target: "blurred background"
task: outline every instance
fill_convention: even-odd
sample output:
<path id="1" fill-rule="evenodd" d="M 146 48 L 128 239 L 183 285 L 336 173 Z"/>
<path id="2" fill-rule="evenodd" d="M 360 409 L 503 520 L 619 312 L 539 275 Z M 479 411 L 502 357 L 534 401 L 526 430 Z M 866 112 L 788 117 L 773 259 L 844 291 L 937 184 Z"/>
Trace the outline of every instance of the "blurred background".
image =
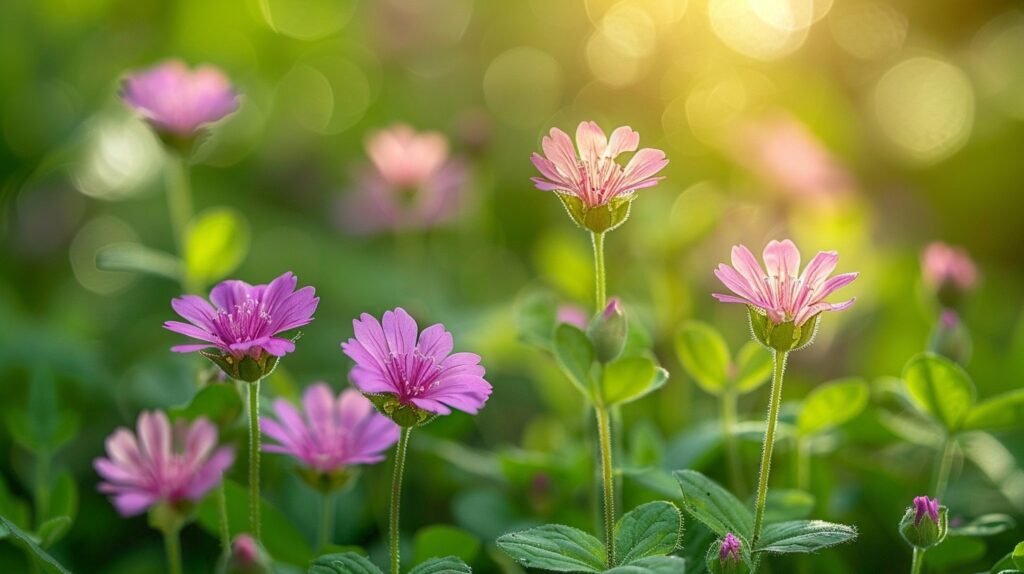
<path id="1" fill-rule="evenodd" d="M 223 68 L 242 97 L 239 110 L 212 128 L 192 158 L 194 208 L 210 221 L 208 265 L 196 271 L 204 288 L 227 275 L 262 284 L 289 269 L 322 297 L 316 318 L 268 386 L 267 394 L 291 397 L 318 379 L 341 389 L 351 363 L 339 350 L 357 314 L 404 306 L 424 325 L 442 321 L 455 333 L 456 348 L 481 354 L 495 392 L 479 417 L 456 414 L 428 426 L 413 442 L 402 525 L 411 558 L 430 536 L 459 547 L 479 572 L 522 572 L 492 545 L 509 528 L 554 521 L 592 529 L 591 419 L 549 356 L 521 342 L 518 314 L 525 298 L 537 292 L 590 311 L 593 285 L 590 243 L 551 193 L 532 188 L 530 156 L 552 125 L 573 134 L 579 120 L 594 119 L 607 131 L 626 123 L 641 133 L 641 146 L 663 148 L 670 159 L 662 184 L 640 192 L 630 220 L 607 238 L 609 293 L 621 297 L 638 332 L 649 340 L 672 377 L 659 394 L 623 408 L 619 459 L 624 467 L 695 468 L 721 478 L 723 466 L 714 399 L 694 385 L 676 360 L 672 338 L 683 320 L 697 318 L 717 326 L 735 350 L 750 336 L 743 308 L 714 303 L 714 268 L 738 242 L 757 252 L 771 238 L 792 237 L 808 259 L 819 248 L 840 251 L 839 271 L 862 274 L 845 292 L 859 300 L 851 310 L 825 317 L 816 344 L 792 357 L 784 400 L 793 403 L 823 381 L 855 375 L 873 384 L 872 405 L 822 447 L 812 472 L 813 516 L 860 526 L 857 543 L 799 560 L 774 562 L 774 572 L 901 572 L 909 569 L 909 552 L 895 526 L 912 497 L 926 490 L 935 453 L 929 437 L 898 423 L 912 416 L 886 393 L 910 356 L 925 349 L 939 311 L 921 277 L 920 252 L 933 239 L 963 246 L 979 267 L 980 279 L 960 310 L 974 343 L 967 368 L 982 398 L 1016 388 L 1024 381 L 1024 240 L 1019 201 L 1024 143 L 1024 6 L 1012 0 L 518 0 L 224 0 L 220 1 L 6 0 L 0 8 L 0 416 L 0 514 L 37 526 L 39 486 L 60 499 L 74 523 L 49 550 L 75 572 L 161 573 L 162 543 L 141 517 L 124 521 L 98 492 L 91 464 L 116 426 L 133 425 L 139 410 L 184 405 L 195 392 L 200 358 L 167 351 L 181 339 L 161 328 L 181 287 L 159 264 L 142 274 L 102 263 L 112 245 L 151 254 L 176 252 L 164 197 L 165 153 L 157 137 L 116 96 L 123 75 L 173 57 Z M 442 221 L 368 231 L 345 225 L 349 199 L 360 194 L 367 135 L 400 122 L 446 135 L 452 160 L 466 169 L 459 198 Z M 979 434 L 964 440 L 946 501 L 955 515 L 1024 514 L 1021 434 Z M 311 555 L 319 499 L 290 472 L 291 462 L 267 455 L 264 490 L 292 549 L 281 568 L 301 567 Z M 335 541 L 382 556 L 389 466 L 367 468 L 357 486 L 339 499 Z M 985 572 L 1021 538 L 1018 530 L 929 554 L 931 572 Z M 186 572 L 210 572 L 217 552 L 216 530 L 205 524 L 184 530 Z M 766 386 L 740 400 L 741 419 L 760 420 L 768 395 Z M 663 495 L 643 481 L 624 480 L 626 507 Z M 21 550 L 3 542 L 0 571 L 30 572 Z M 755 432 L 742 445 L 752 483 L 760 446 Z M 698 524 L 690 520 L 687 554 L 702 562 Z M 776 481 L 787 484 L 787 448 L 781 447 Z M 242 463 L 231 477 L 245 483 Z"/>

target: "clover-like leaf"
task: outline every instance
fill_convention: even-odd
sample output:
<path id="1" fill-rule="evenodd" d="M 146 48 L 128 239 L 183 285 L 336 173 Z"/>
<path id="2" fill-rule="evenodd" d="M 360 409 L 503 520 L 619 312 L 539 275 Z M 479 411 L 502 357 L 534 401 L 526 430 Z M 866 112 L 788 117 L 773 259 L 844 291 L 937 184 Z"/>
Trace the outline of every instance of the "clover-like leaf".
<path id="1" fill-rule="evenodd" d="M 243 215 L 234 209 L 223 207 L 209 209 L 198 215 L 189 223 L 184 240 L 184 250 L 185 272 L 189 280 L 197 284 L 206 285 L 231 273 L 244 259 L 249 252 L 250 237 L 248 224 Z"/>
<path id="2" fill-rule="evenodd" d="M 651 556 L 629 564 L 624 564 L 605 571 L 605 574 L 684 574 L 686 563 L 684 559 L 676 556 Z"/>
<path id="3" fill-rule="evenodd" d="M 1005 514 L 992 513 L 980 516 L 963 525 L 949 528 L 948 533 L 951 536 L 962 536 L 983 537 L 992 536 L 1012 529 L 1016 527 L 1016 522 L 1013 517 Z"/>
<path id="4" fill-rule="evenodd" d="M 729 382 L 730 358 L 729 350 L 723 338 L 713 326 L 697 321 L 686 321 L 676 335 L 675 343 L 676 351 L 680 362 L 689 375 L 708 393 L 719 394 L 724 391 Z"/>
<path id="5" fill-rule="evenodd" d="M 751 539 L 753 528 L 753 517 L 749 510 L 737 498 L 724 488 L 701 473 L 691 470 L 681 470 L 673 473 L 679 483 L 682 493 L 682 500 L 684 508 L 720 537 L 731 532 L 746 543 Z"/>
<path id="6" fill-rule="evenodd" d="M 327 554 L 314 559 L 307 570 L 307 574 L 382 574 L 381 570 L 366 557 L 354 552 Z"/>
<path id="7" fill-rule="evenodd" d="M 656 501 L 641 505 L 624 515 L 616 525 L 615 538 L 617 552 L 616 563 L 620 565 L 630 564 L 647 557 L 667 555 L 675 550 L 680 544 L 683 530 L 683 520 L 680 511 L 674 504 L 664 501 Z"/>
<path id="8" fill-rule="evenodd" d="M 817 520 L 797 520 L 770 524 L 764 528 L 755 552 L 786 553 L 810 553 L 818 550 L 853 540 L 858 534 L 854 527 Z"/>
<path id="9" fill-rule="evenodd" d="M 571 381 L 585 397 L 592 400 L 592 379 L 590 374 L 595 358 L 595 352 L 592 344 L 583 331 L 573 325 L 561 324 L 555 328 L 554 345 L 554 352 L 559 364 Z"/>
<path id="10" fill-rule="evenodd" d="M 958 432 L 974 403 L 976 391 L 973 382 L 960 366 L 945 358 L 931 353 L 923 353 L 912 358 L 904 369 L 903 378 L 910 397 L 916 407 L 933 418 L 945 427 L 948 432 Z"/>
<path id="11" fill-rule="evenodd" d="M 606 553 L 601 542 L 591 535 L 575 528 L 563 525 L 549 524 L 523 531 L 506 534 L 498 538 L 497 545 L 524 567 L 563 572 L 599 572 L 605 569 Z"/>
<path id="12" fill-rule="evenodd" d="M 979 402 L 969 412 L 964 423 L 964 430 L 1014 430 L 1024 428 L 1024 389 L 1016 389 Z"/>
<path id="13" fill-rule="evenodd" d="M 741 394 L 751 393 L 769 380 L 772 374 L 773 364 L 772 352 L 756 341 L 747 341 L 736 355 L 736 372 L 733 384 L 737 392 Z"/>
<path id="14" fill-rule="evenodd" d="M 850 378 L 828 382 L 817 387 L 804 399 L 802 408 L 797 420 L 797 427 L 800 435 L 805 436 L 815 434 L 847 422 L 860 414 L 867 405 L 870 393 L 867 385 L 862 379 Z"/>
<path id="15" fill-rule="evenodd" d="M 608 406 L 626 403 L 639 399 L 664 385 L 668 376 L 667 371 L 655 365 L 653 361 L 646 357 L 634 357 L 621 357 L 606 365 L 602 374 L 602 388 L 601 399 L 604 405 Z"/>
<path id="16" fill-rule="evenodd" d="M 446 556 L 448 557 L 433 558 L 421 563 L 410 570 L 408 574 L 471 574 L 472 570 L 462 559 L 454 556 Z"/>

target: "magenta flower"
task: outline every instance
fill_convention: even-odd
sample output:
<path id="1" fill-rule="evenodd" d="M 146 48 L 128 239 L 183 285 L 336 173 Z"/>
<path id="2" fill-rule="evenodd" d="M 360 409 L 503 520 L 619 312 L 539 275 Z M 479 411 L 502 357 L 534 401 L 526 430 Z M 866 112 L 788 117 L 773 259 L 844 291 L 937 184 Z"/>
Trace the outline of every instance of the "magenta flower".
<path id="1" fill-rule="evenodd" d="M 238 109 L 238 98 L 226 76 L 219 69 L 207 65 L 191 70 L 180 60 L 171 60 L 126 77 L 121 92 L 122 100 L 140 114 L 158 131 L 184 139 L 191 139 L 206 125 L 217 121 Z"/>
<path id="2" fill-rule="evenodd" d="M 741 559 L 741 541 L 731 533 L 727 533 L 722 540 L 719 552 L 719 557 L 721 562 L 739 562 Z"/>
<path id="3" fill-rule="evenodd" d="M 919 526 L 923 518 L 926 516 L 934 523 L 939 523 L 939 504 L 937 499 L 930 499 L 926 496 L 918 496 L 913 499 L 913 503 L 915 512 L 914 525 Z"/>
<path id="4" fill-rule="evenodd" d="M 586 209 L 609 204 L 613 199 L 629 197 L 637 190 L 653 186 L 663 178 L 654 176 L 669 163 L 663 151 L 650 148 L 637 150 L 639 143 L 639 134 L 627 126 L 616 128 L 609 139 L 596 123 L 584 121 L 579 124 L 576 134 L 577 151 L 568 135 L 558 128 L 552 128 L 542 141 L 544 156 L 534 153 L 530 159 L 543 176 L 531 178 L 537 189 L 571 195 L 579 199 Z M 616 157 L 626 152 L 636 152 L 624 168 L 614 161 Z"/>
<path id="5" fill-rule="evenodd" d="M 714 274 L 736 295 L 712 294 L 715 298 L 722 302 L 743 304 L 763 310 L 774 324 L 793 322 L 797 328 L 823 311 L 846 309 L 854 303 L 855 298 L 836 304 L 823 301 L 834 291 L 850 283 L 857 277 L 859 273 L 848 273 L 829 278 L 839 259 L 835 251 L 818 252 L 799 276 L 800 254 L 793 242 L 787 239 L 781 242 L 773 240 L 765 247 L 763 254 L 766 272 L 761 267 L 749 249 L 742 245 L 732 247 L 732 267 L 720 263 Z"/>
<path id="6" fill-rule="evenodd" d="M 137 425 L 137 435 L 123 427 L 116 430 L 106 441 L 107 458 L 94 459 L 94 467 L 103 480 L 98 487 L 100 492 L 110 495 L 114 505 L 122 516 L 133 516 L 162 501 L 175 505 L 183 501 L 197 502 L 221 480 L 223 474 L 231 465 L 234 459 L 233 449 L 229 446 L 216 449 L 218 438 L 217 428 L 203 417 L 191 423 L 183 419 L 176 421 L 173 427 L 163 411 L 141 412 Z"/>
<path id="7" fill-rule="evenodd" d="M 372 167 L 357 172 L 358 189 L 344 198 L 339 205 L 338 220 L 343 228 L 354 233 L 367 233 L 388 230 L 431 227 L 451 221 L 457 216 L 469 175 L 465 165 L 461 160 L 451 158 L 447 138 L 438 132 L 417 132 L 407 125 L 400 124 L 374 133 L 367 138 L 366 151 Z"/>
<path id="8" fill-rule="evenodd" d="M 932 242 L 923 251 L 921 257 L 922 272 L 925 282 L 932 288 L 937 290 L 947 287 L 951 287 L 962 292 L 970 291 L 976 285 L 978 277 L 977 267 L 964 249 L 951 246 L 941 242 Z"/>
<path id="9" fill-rule="evenodd" d="M 434 324 L 419 333 L 417 323 L 403 308 L 384 312 L 382 323 L 365 312 L 359 319 L 353 321 L 354 337 L 341 345 L 342 351 L 357 363 L 350 374 L 353 383 L 372 400 L 383 397 L 391 403 L 381 411 L 395 419 L 394 409 L 405 409 L 405 413 L 420 411 L 442 415 L 449 414 L 452 408 L 474 414 L 482 407 L 491 393 L 493 387 L 483 378 L 485 371 L 477 354 L 462 352 L 452 354 L 453 340 L 442 324 Z M 412 426 L 413 419 L 395 420 L 403 426 Z M 380 410 L 381 405 L 374 400 Z"/>
<path id="10" fill-rule="evenodd" d="M 264 451 L 290 455 L 318 473 L 331 474 L 353 465 L 370 464 L 384 460 L 383 451 L 389 448 L 399 439 L 399 427 L 375 411 L 373 405 L 355 389 L 347 389 L 335 398 L 327 384 L 319 383 L 306 388 L 303 398 L 303 413 L 299 412 L 290 402 L 278 398 L 274 403 L 275 419 L 266 417 L 262 419 L 263 433 L 278 443 L 263 446 Z"/>

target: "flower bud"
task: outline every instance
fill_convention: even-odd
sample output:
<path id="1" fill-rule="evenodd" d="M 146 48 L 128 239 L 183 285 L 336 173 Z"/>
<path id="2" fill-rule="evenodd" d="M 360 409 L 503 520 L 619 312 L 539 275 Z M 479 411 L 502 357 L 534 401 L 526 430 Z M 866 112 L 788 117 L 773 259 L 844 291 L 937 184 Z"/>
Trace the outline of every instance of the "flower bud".
<path id="1" fill-rule="evenodd" d="M 752 334 L 755 339 L 767 348 L 782 352 L 787 352 L 802 349 L 812 343 L 819 324 L 820 313 L 809 318 L 801 325 L 796 325 L 794 321 L 776 323 L 760 308 L 748 304 L 748 314 Z"/>
<path id="2" fill-rule="evenodd" d="M 975 289 L 978 281 L 978 273 L 975 263 L 964 249 L 937 242 L 933 242 L 926 247 L 921 256 L 922 276 L 925 283 L 934 293 L 940 304 L 945 307 L 956 308 L 962 303 L 966 295 Z"/>
<path id="3" fill-rule="evenodd" d="M 900 532 L 903 537 L 911 546 L 921 549 L 926 549 L 938 545 L 945 539 L 948 529 L 948 509 L 944 506 L 939 506 L 938 499 L 930 499 L 926 496 L 920 496 L 914 498 L 912 507 L 908 508 L 900 523 Z"/>
<path id="4" fill-rule="evenodd" d="M 946 357 L 961 365 L 966 364 L 971 355 L 972 347 L 972 342 L 970 334 L 956 312 L 950 309 L 944 309 L 941 314 L 939 322 L 932 331 L 929 342 L 929 350 L 933 352 Z"/>
<path id="5" fill-rule="evenodd" d="M 706 559 L 707 568 L 713 574 L 748 574 L 750 570 L 749 566 L 743 558 L 741 541 L 731 533 L 727 533 L 727 535 L 710 546 Z"/>
<path id="6" fill-rule="evenodd" d="M 629 194 L 613 198 L 606 203 L 589 207 L 577 196 L 569 193 L 557 193 L 568 213 L 577 225 L 594 233 L 603 233 L 614 229 L 623 223 L 628 219 L 634 194 Z"/>
<path id="7" fill-rule="evenodd" d="M 609 301 L 605 309 L 591 321 L 587 334 L 594 346 L 596 356 L 599 362 L 606 363 L 613 361 L 620 356 L 624 348 L 627 334 L 627 319 L 618 299 L 613 296 Z"/>
<path id="8" fill-rule="evenodd" d="M 257 542 L 249 534 L 241 534 L 235 538 L 232 544 L 230 553 L 224 557 L 218 570 L 218 574 L 272 574 L 270 561 L 266 554 Z"/>

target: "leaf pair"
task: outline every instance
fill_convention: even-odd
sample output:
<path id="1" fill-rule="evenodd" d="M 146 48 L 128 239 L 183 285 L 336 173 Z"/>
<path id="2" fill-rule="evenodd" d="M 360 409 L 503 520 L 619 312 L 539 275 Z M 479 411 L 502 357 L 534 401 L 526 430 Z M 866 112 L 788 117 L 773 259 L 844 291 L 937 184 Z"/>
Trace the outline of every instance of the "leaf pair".
<path id="1" fill-rule="evenodd" d="M 738 394 L 746 394 L 756 389 L 769 379 L 772 369 L 772 358 L 770 350 L 753 341 L 746 342 L 733 360 L 727 344 L 722 336 L 713 326 L 697 321 L 688 321 L 682 326 L 675 339 L 675 346 L 680 363 L 701 388 L 712 395 L 721 395 L 727 392 Z"/>
<path id="2" fill-rule="evenodd" d="M 318 557 L 309 566 L 306 574 L 382 574 L 381 570 L 366 557 L 353 552 L 347 552 L 338 554 L 330 554 Z M 440 558 L 433 558 L 414 567 L 408 574 L 470 574 L 473 570 L 461 559 L 451 556 Z"/>
<path id="3" fill-rule="evenodd" d="M 677 574 L 683 572 L 684 564 L 682 558 L 667 556 L 680 546 L 683 524 L 681 512 L 671 502 L 657 501 L 642 505 L 622 516 L 615 528 L 616 566 L 609 569 L 605 547 L 597 538 L 576 528 L 558 524 L 545 525 L 527 530 L 503 535 L 497 541 L 497 545 L 524 567 L 560 572 L 605 572 L 609 574 Z"/>
<path id="4" fill-rule="evenodd" d="M 598 369 L 594 346 L 585 333 L 574 325 L 560 324 L 555 330 L 553 345 L 554 353 L 561 368 L 578 390 L 594 404 L 605 406 L 628 403 L 643 397 L 664 385 L 668 377 L 668 372 L 655 364 L 648 356 L 625 355 Z"/>

